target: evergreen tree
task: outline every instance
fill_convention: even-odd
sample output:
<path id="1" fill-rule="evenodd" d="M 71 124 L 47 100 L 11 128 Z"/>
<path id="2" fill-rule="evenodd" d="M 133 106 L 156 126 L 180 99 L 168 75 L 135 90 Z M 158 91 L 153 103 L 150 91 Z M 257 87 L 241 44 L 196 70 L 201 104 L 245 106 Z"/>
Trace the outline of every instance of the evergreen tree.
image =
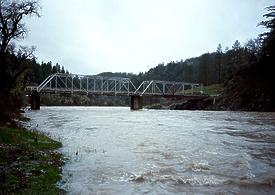
<path id="1" fill-rule="evenodd" d="M 222 63 L 221 65 L 222 61 L 222 55 L 223 53 L 221 44 L 219 44 L 216 51 L 217 55 L 216 60 L 217 58 L 217 69 L 218 79 L 218 83 L 221 83 L 221 75 L 222 75 L 221 71 Z"/>

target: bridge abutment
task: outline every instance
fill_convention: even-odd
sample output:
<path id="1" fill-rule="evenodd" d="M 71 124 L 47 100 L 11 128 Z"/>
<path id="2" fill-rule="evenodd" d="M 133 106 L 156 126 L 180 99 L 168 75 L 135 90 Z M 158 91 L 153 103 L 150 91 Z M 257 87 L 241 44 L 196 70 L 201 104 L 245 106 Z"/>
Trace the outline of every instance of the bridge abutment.
<path id="1" fill-rule="evenodd" d="M 33 90 L 31 93 L 31 110 L 40 110 L 40 95 L 38 91 L 37 90 Z"/>
<path id="2" fill-rule="evenodd" d="M 137 110 L 142 109 L 143 105 L 143 98 L 140 96 L 135 95 L 131 96 L 131 110 Z"/>

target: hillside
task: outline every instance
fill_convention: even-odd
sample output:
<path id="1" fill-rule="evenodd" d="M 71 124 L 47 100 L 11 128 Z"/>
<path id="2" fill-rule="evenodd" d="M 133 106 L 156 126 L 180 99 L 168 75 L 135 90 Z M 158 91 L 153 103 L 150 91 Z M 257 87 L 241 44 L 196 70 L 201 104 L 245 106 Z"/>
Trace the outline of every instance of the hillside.
<path id="1" fill-rule="evenodd" d="M 225 89 L 219 101 L 218 101 L 215 109 L 238 110 L 274 111 L 274 92 L 273 88 L 274 84 L 272 70 L 274 59 L 274 5 L 268 8 L 269 13 L 264 15 L 267 19 L 260 24 L 267 28 L 267 32 L 254 39 L 250 39 L 245 43 L 241 44 L 237 39 L 231 48 L 225 46 L 225 50 L 219 43 L 215 52 L 205 53 L 197 57 L 190 58 L 185 60 L 173 61 L 166 64 L 161 63 L 145 72 L 141 72 L 137 74 L 121 72 L 116 73 L 108 72 L 97 74 L 102 76 L 121 77 L 129 77 L 136 87 L 140 85 L 143 80 L 160 80 L 202 83 L 206 86 L 215 85 L 223 85 Z M 58 72 L 65 73 L 70 73 L 58 64 L 54 65 L 50 62 L 39 64 L 34 58 L 25 60 L 25 66 L 28 70 L 22 79 L 19 87 L 26 85 L 37 85 L 43 81 L 49 74 L 53 74 Z M 83 101 L 78 97 L 71 101 L 70 105 L 93 105 L 95 104 L 104 105 L 108 104 L 113 106 L 111 97 L 103 98 L 105 100 L 94 101 L 87 100 Z M 43 104 L 50 105 L 50 102 L 56 102 L 48 96 Z M 119 99 L 115 101 L 122 102 L 120 105 L 126 105 L 125 100 Z"/>

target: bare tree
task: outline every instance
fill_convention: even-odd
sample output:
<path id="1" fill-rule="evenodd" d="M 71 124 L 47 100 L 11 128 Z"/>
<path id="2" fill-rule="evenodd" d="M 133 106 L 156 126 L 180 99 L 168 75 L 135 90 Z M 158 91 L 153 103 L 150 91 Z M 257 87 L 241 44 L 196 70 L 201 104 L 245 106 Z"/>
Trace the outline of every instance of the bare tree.
<path id="1" fill-rule="evenodd" d="M 24 23 L 22 21 L 25 16 L 31 16 L 35 15 L 39 17 L 39 6 L 37 1 L 31 0 L 0 0 L 0 41 L 1 46 L 0 51 L 1 53 L 6 51 L 8 47 L 8 45 L 12 39 L 23 39 L 27 33 L 27 30 Z"/>
<path id="2" fill-rule="evenodd" d="M 23 21 L 25 17 L 30 16 L 35 16 L 40 17 L 39 12 L 40 8 L 39 5 L 38 0 L 0 0 L 0 92 L 8 92 L 15 86 L 18 79 L 22 74 L 26 68 L 24 61 L 29 58 L 33 57 L 32 53 L 34 48 L 19 47 L 16 51 L 15 43 L 14 45 L 12 40 L 19 40 L 23 39 L 27 35 L 28 31 Z M 12 57 L 16 55 L 16 58 Z"/>

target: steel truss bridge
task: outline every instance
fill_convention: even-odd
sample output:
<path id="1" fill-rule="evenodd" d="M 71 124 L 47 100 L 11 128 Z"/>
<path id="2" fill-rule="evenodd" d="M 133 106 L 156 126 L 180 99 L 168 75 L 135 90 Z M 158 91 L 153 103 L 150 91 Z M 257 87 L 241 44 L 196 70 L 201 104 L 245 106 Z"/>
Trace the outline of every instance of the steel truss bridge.
<path id="1" fill-rule="evenodd" d="M 87 75 L 67 74 L 58 73 L 48 76 L 39 86 L 29 86 L 25 89 L 28 91 L 36 91 L 40 93 L 76 94 L 97 95 L 102 95 L 137 96 L 203 96 L 203 88 L 202 84 L 194 83 L 177 82 L 153 80 L 149 81 L 143 81 L 137 88 L 129 78 L 112 77 L 108 77 L 92 75 Z"/>
<path id="2" fill-rule="evenodd" d="M 142 97 L 147 96 L 171 97 L 192 98 L 197 98 L 208 97 L 203 92 L 203 85 L 196 83 L 191 83 L 153 80 L 149 81 L 143 81 L 137 88 L 129 78 L 112 77 L 108 77 L 92 75 L 87 75 L 67 74 L 58 73 L 48 76 L 39 86 L 28 86 L 25 91 L 31 92 L 31 109 L 35 110 L 40 109 L 40 94 L 43 93 L 70 94 L 100 95 L 121 96 L 131 96 L 131 109 L 136 110 L 141 109 L 143 102 Z"/>

